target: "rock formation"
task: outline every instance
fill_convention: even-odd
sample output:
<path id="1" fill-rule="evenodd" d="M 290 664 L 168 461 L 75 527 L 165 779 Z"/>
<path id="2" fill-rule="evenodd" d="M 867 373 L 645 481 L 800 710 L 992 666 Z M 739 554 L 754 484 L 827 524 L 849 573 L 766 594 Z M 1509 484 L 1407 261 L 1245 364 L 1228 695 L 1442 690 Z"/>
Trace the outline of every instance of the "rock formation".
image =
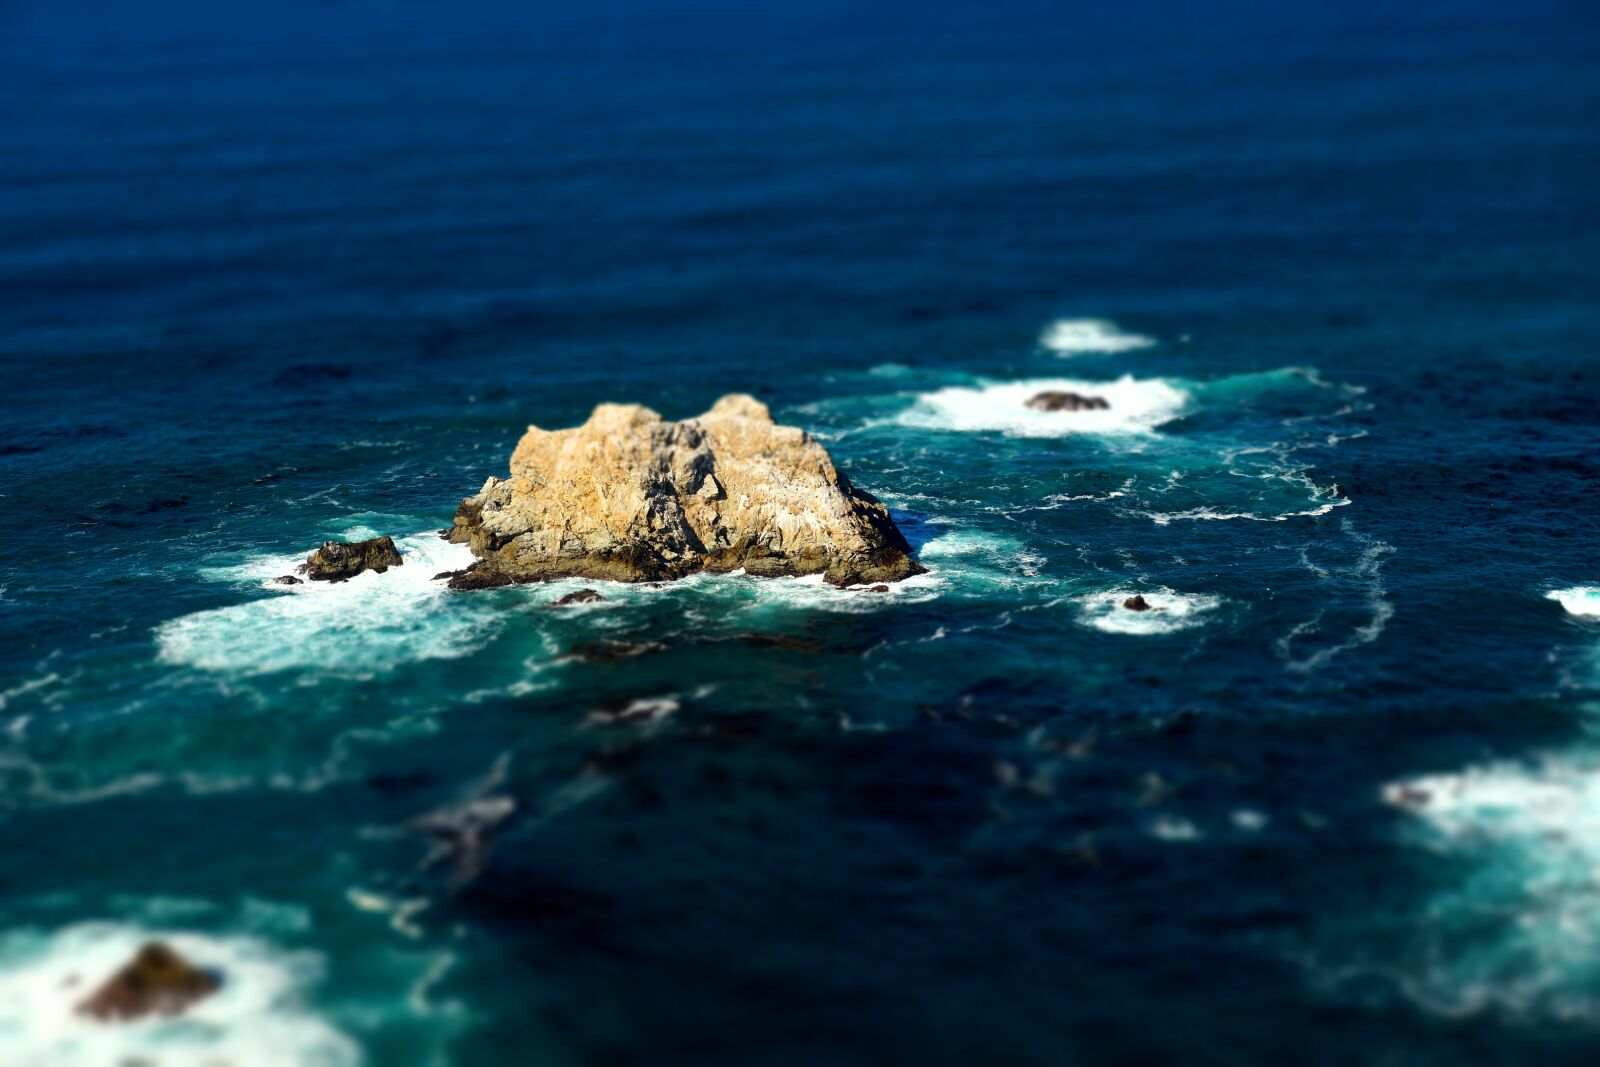
<path id="1" fill-rule="evenodd" d="M 599 602 L 605 599 L 601 594 L 594 590 L 585 588 L 563 595 L 551 603 L 555 606 L 566 606 L 585 603 Z"/>
<path id="2" fill-rule="evenodd" d="M 728 395 L 699 417 L 674 423 L 639 405 L 601 404 L 582 427 L 552 431 L 530 427 L 512 454 L 509 479 L 490 478 L 478 494 L 461 502 L 449 539 L 469 545 L 481 562 L 450 579 L 451 588 L 475 588 L 569 577 L 638 582 L 676 579 L 692 573 L 743 571 L 759 576 L 823 574 L 834 585 L 896 581 L 922 571 L 882 502 L 855 487 L 836 469 L 826 451 L 803 430 L 775 424 L 765 406 L 747 395 Z"/>
<path id="3" fill-rule="evenodd" d="M 1140 612 L 1152 610 L 1152 606 L 1146 600 L 1142 594 L 1137 594 L 1124 600 L 1122 604 L 1123 608 L 1132 611 Z"/>
<path id="4" fill-rule="evenodd" d="M 1089 410 L 1108 410 L 1110 405 L 1103 397 L 1082 395 L 1074 392 L 1056 391 L 1045 391 L 1037 394 L 1026 402 L 1026 406 L 1030 409 L 1049 412 L 1071 412 Z"/>
<path id="5" fill-rule="evenodd" d="M 182 1012 L 195 1002 L 209 996 L 219 988 L 221 982 L 215 974 L 196 968 L 163 942 L 153 941 L 143 945 L 135 957 L 109 978 L 92 994 L 76 1006 L 78 1013 L 105 1021 L 133 1020 L 152 1015 L 171 1016 Z"/>
<path id="6" fill-rule="evenodd" d="M 364 541 L 347 543 L 332 541 L 326 542 L 309 556 L 304 564 L 297 568 L 297 572 L 306 575 L 310 580 L 338 582 L 347 580 L 368 569 L 382 574 L 391 566 L 403 566 L 403 561 L 391 537 L 385 536 Z"/>

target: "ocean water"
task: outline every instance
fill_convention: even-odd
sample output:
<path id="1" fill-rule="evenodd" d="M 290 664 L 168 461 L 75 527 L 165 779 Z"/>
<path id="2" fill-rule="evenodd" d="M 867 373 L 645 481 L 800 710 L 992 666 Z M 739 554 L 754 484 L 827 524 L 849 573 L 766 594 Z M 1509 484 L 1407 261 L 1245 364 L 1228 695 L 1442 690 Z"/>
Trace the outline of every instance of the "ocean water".
<path id="1" fill-rule="evenodd" d="M 1600 1042 L 1600 166 L 1600 18 L 1589 3 L 1122 4 L 1096 11 L 1018 0 L 959 6 L 335 3 L 55 5 L 25 1 L 0 7 L 0 500 L 9 519 L 0 586 L 0 1065 L 1142 1062 L 1515 1063 L 1592 1059 Z M 586 582 L 452 595 L 427 579 L 463 557 L 431 533 L 505 460 L 525 425 L 574 425 L 599 401 L 636 401 L 681 418 L 738 389 L 819 437 L 854 481 L 887 500 L 929 571 L 883 595 L 732 575 L 602 591 L 605 601 L 559 612 L 547 603 Z M 182 1020 L 105 1027 L 73 1017 L 78 992 L 154 935 L 225 975 L 224 991 Z M 270 585 L 320 540 L 393 534 L 407 562 L 336 587 Z M 1111 410 L 1047 416 L 1021 404 L 1043 387 L 1100 394 Z"/>

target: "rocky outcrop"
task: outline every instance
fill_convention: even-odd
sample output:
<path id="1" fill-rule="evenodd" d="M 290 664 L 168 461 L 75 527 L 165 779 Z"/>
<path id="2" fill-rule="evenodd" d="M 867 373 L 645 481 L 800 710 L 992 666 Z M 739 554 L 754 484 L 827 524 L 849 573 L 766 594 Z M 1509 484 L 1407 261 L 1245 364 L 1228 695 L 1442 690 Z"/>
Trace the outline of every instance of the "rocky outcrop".
<path id="1" fill-rule="evenodd" d="M 552 602 L 553 606 L 565 606 L 603 601 L 604 597 L 596 591 L 591 589 L 581 589 L 562 596 Z"/>
<path id="2" fill-rule="evenodd" d="M 135 1020 L 153 1015 L 170 1016 L 179 1014 L 196 1002 L 214 993 L 220 987 L 220 980 L 215 974 L 195 967 L 162 941 L 152 941 L 143 945 L 135 957 L 109 978 L 92 994 L 76 1006 L 78 1013 L 105 1021 Z"/>
<path id="3" fill-rule="evenodd" d="M 1063 391 L 1045 391 L 1037 394 L 1026 402 L 1026 408 L 1048 412 L 1071 412 L 1091 410 L 1108 410 L 1110 405 L 1104 398 Z"/>
<path id="4" fill-rule="evenodd" d="M 747 395 L 728 395 L 700 417 L 673 422 L 640 405 L 602 404 L 582 427 L 551 432 L 531 426 L 512 453 L 509 478 L 491 478 L 458 508 L 450 540 L 468 544 L 481 561 L 449 582 L 457 589 L 570 577 L 636 582 L 670 580 L 703 571 L 775 576 L 822 574 L 833 585 L 896 581 L 922 571 L 882 502 L 853 486 L 818 443 L 801 429 L 775 424 L 766 407 Z"/>
<path id="5" fill-rule="evenodd" d="M 1138 612 L 1142 612 L 1152 610 L 1152 606 L 1145 599 L 1141 593 L 1125 599 L 1122 603 L 1122 607 L 1127 610 Z"/>
<path id="6" fill-rule="evenodd" d="M 309 556 L 296 571 L 313 581 L 339 582 L 347 580 L 368 569 L 382 574 L 391 566 L 402 566 L 403 561 L 391 537 L 384 536 L 364 541 L 348 543 L 332 541 L 326 542 Z"/>

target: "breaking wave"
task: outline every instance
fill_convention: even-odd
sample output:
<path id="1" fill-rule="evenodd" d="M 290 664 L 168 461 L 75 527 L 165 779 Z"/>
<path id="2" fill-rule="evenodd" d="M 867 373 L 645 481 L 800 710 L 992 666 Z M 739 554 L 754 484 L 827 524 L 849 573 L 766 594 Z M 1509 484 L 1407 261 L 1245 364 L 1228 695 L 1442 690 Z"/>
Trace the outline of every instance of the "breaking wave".
<path id="1" fill-rule="evenodd" d="M 272 584 L 272 578 L 291 573 L 305 556 L 264 556 L 237 566 L 201 572 L 212 578 L 270 590 L 274 595 L 178 618 L 158 626 L 155 634 L 162 661 L 211 671 L 258 674 L 295 668 L 316 668 L 366 674 L 416 660 L 455 657 L 472 651 L 497 621 L 489 606 L 462 596 L 446 601 L 446 584 L 432 580 L 437 572 L 468 566 L 474 560 L 467 547 L 446 542 L 430 531 L 395 540 L 405 563 L 382 574 L 368 571 L 342 583 L 311 582 L 290 586 Z M 374 536 L 372 531 L 360 528 L 346 532 L 346 540 Z"/>
<path id="2" fill-rule="evenodd" d="M 1592 586 L 1578 586 L 1554 590 L 1547 593 L 1545 598 L 1558 602 L 1568 613 L 1588 617 L 1600 616 L 1600 587 Z"/>
<path id="3" fill-rule="evenodd" d="M 1187 392 L 1162 379 L 1138 379 L 1126 375 L 1118 380 L 1098 382 L 1063 379 L 1052 379 L 949 387 L 919 395 L 916 404 L 899 417 L 900 424 L 918 428 L 972 432 L 999 432 L 1021 437 L 1055 437 L 1076 434 L 1124 435 L 1147 434 L 1179 415 L 1191 399 Z M 1107 409 L 1048 412 L 1027 408 L 1028 399 L 1043 391 L 1066 391 L 1103 398 L 1109 405 Z"/>
<path id="4" fill-rule="evenodd" d="M 1525 763 L 1497 763 L 1390 783 L 1383 791 L 1384 800 L 1420 820 L 1423 845 L 1465 862 L 1469 873 L 1436 893 L 1428 904 L 1428 922 L 1415 926 L 1414 965 L 1403 969 L 1399 984 L 1408 995 L 1429 1009 L 1455 1016 L 1491 1009 L 1513 1015 L 1594 1021 L 1600 1014 L 1600 798 L 1600 759 L 1575 755 Z"/>
<path id="5" fill-rule="evenodd" d="M 1150 591 L 1132 588 L 1105 591 L 1078 598 L 1079 620 L 1082 624 L 1107 633 L 1143 636 L 1168 634 L 1204 625 L 1208 613 L 1215 611 L 1223 603 L 1219 597 L 1202 594 L 1187 594 L 1166 590 Z M 1141 595 L 1150 607 L 1147 611 L 1135 611 L 1124 607 L 1124 600 Z"/>
<path id="6" fill-rule="evenodd" d="M 0 1062 L 33 1067 L 102 1067 L 110 1064 L 159 1063 L 168 1067 L 203 1067 L 223 1063 L 248 1064 L 252 1067 L 344 1067 L 360 1063 L 359 1049 L 350 1038 L 302 1004 L 298 994 L 320 980 L 324 968 L 320 955 L 285 951 L 257 938 L 155 932 L 127 925 L 88 922 L 50 934 L 13 933 L 0 940 Z M 158 936 L 196 966 L 216 971 L 223 978 L 219 990 L 178 1017 L 106 1024 L 77 1014 L 74 1006 L 132 957 L 143 943 Z"/>
<path id="7" fill-rule="evenodd" d="M 1151 347 L 1157 343 L 1153 338 L 1123 331 L 1112 321 L 1096 319 L 1062 319 L 1054 322 L 1042 332 L 1039 343 L 1042 347 L 1062 356 L 1092 353 L 1111 354 Z"/>

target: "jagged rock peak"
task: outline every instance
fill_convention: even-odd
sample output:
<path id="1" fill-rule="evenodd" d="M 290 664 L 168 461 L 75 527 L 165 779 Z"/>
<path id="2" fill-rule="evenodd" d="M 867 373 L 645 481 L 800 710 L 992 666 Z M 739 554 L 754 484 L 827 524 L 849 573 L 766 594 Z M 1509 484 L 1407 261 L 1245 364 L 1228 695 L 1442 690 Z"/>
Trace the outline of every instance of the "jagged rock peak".
<path id="1" fill-rule="evenodd" d="M 530 426 L 512 453 L 509 478 L 491 478 L 459 507 L 450 538 L 469 545 L 482 562 L 450 581 L 457 589 L 568 577 L 637 581 L 670 580 L 700 571 L 743 571 L 760 576 L 823 574 L 834 585 L 894 581 L 922 572 L 882 502 L 851 485 L 822 447 L 802 429 L 775 424 L 766 405 L 746 394 L 729 394 L 700 417 L 673 422 L 638 404 L 600 404 L 583 426 L 553 431 Z"/>

